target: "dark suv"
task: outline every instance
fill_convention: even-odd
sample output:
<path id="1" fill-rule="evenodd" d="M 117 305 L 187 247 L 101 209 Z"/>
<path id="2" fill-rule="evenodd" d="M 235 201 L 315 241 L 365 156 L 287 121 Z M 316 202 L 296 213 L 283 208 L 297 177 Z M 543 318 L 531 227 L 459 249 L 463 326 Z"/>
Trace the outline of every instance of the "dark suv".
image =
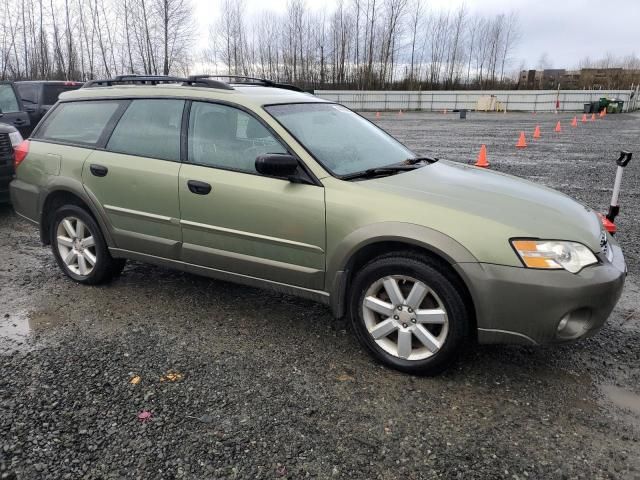
<path id="1" fill-rule="evenodd" d="M 28 133 L 30 133 L 44 115 L 58 100 L 59 95 L 64 92 L 79 89 L 84 83 L 69 81 L 18 81 L 15 85 L 27 111 L 31 121 L 31 128 Z"/>
<path id="2" fill-rule="evenodd" d="M 29 116 L 24 107 L 14 83 L 6 81 L 0 81 L 0 123 L 5 123 L 13 126 L 18 129 L 23 136 L 28 136 L 32 130 Z"/>

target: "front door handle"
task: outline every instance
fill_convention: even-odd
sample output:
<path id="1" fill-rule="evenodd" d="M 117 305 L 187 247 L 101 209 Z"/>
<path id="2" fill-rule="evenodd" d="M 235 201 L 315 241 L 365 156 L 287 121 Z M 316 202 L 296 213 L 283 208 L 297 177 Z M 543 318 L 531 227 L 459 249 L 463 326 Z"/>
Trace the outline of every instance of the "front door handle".
<path id="1" fill-rule="evenodd" d="M 104 177 L 106 176 L 108 172 L 108 168 L 104 166 L 96 164 L 91 164 L 90 166 L 90 170 L 93 175 L 99 177 Z"/>
<path id="2" fill-rule="evenodd" d="M 201 195 L 205 195 L 209 194 L 212 188 L 210 184 L 204 182 L 193 180 L 189 180 L 187 183 L 189 189 L 192 193 Z"/>

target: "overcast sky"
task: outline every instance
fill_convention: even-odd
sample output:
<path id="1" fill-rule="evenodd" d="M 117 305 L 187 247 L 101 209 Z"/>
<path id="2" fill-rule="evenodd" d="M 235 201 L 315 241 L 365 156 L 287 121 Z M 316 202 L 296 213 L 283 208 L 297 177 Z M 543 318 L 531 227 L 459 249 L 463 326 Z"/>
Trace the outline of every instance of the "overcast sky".
<path id="1" fill-rule="evenodd" d="M 640 55 L 640 0 L 426 0 L 432 9 L 448 8 L 453 9 L 462 3 L 466 4 L 471 13 L 475 12 L 486 15 L 507 13 L 512 10 L 519 12 L 521 39 L 513 55 L 512 68 L 518 68 L 523 61 L 529 68 L 535 68 L 541 55 L 546 52 L 553 68 L 576 67 L 580 59 L 588 56 L 592 59 L 599 59 L 609 52 L 617 56 L 624 56 L 633 53 Z M 201 31 L 201 46 L 206 45 L 208 26 L 217 16 L 219 0 L 194 0 Z M 246 0 L 248 14 L 265 10 L 284 12 L 287 0 Z M 306 0 L 307 6 L 316 10 L 325 8 L 330 12 L 336 0 Z"/>

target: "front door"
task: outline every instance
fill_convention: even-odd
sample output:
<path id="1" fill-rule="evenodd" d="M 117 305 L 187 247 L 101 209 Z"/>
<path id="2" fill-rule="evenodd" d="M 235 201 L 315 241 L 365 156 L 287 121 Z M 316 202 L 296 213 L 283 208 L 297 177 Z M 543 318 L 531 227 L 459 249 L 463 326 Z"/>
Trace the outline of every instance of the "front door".
<path id="1" fill-rule="evenodd" d="M 181 233 L 179 222 L 178 177 L 180 166 L 180 145 L 182 118 L 185 101 L 169 99 L 132 100 L 112 133 L 105 150 L 95 150 L 85 161 L 82 174 L 83 182 L 88 192 L 95 197 L 104 209 L 112 226 L 114 239 L 118 248 L 139 253 L 177 260 L 179 256 Z"/>
<path id="2" fill-rule="evenodd" d="M 319 289 L 323 288 L 325 261 L 325 207 L 323 186 L 292 183 L 287 180 L 262 176 L 255 169 L 255 156 L 266 153 L 286 153 L 287 149 L 260 121 L 242 110 L 230 106 L 203 102 L 193 102 L 190 112 L 188 138 L 188 163 L 183 164 L 180 171 L 179 188 L 183 245 L 181 258 L 185 262 L 243 275 L 306 288 Z"/>

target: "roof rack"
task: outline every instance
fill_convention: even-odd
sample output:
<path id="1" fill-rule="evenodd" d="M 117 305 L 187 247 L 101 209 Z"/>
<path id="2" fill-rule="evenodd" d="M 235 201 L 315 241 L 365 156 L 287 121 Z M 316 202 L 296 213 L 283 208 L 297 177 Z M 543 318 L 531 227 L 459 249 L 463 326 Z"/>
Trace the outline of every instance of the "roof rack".
<path id="1" fill-rule="evenodd" d="M 300 88 L 291 84 L 275 82 L 271 80 L 263 78 L 237 75 L 208 75 L 193 75 L 188 78 L 195 80 L 202 80 L 220 78 L 229 79 L 229 83 L 240 85 L 250 85 L 261 86 L 284 89 L 300 92 L 304 91 Z"/>
<path id="2" fill-rule="evenodd" d="M 234 75 L 192 75 L 188 77 L 181 77 L 158 75 L 146 75 L 128 74 L 117 76 L 111 79 L 100 79 L 87 81 L 82 88 L 87 88 L 120 85 L 154 85 L 174 83 L 180 83 L 186 86 L 194 86 L 214 88 L 226 90 L 235 90 L 230 84 L 241 85 L 248 85 L 261 86 L 284 89 L 299 92 L 304 92 L 300 88 L 290 84 L 275 82 L 267 79 L 254 77 Z M 227 81 L 217 80 L 218 79 L 227 79 Z"/>
<path id="3" fill-rule="evenodd" d="M 174 83 L 181 83 L 182 85 L 197 86 L 222 89 L 227 90 L 233 90 L 232 86 L 225 82 L 209 79 L 205 77 L 199 78 L 190 77 L 186 78 L 181 77 L 157 75 L 140 75 L 131 74 L 127 75 L 120 75 L 110 79 L 91 80 L 85 83 L 82 88 L 87 88 L 120 85 L 154 85 Z"/>

